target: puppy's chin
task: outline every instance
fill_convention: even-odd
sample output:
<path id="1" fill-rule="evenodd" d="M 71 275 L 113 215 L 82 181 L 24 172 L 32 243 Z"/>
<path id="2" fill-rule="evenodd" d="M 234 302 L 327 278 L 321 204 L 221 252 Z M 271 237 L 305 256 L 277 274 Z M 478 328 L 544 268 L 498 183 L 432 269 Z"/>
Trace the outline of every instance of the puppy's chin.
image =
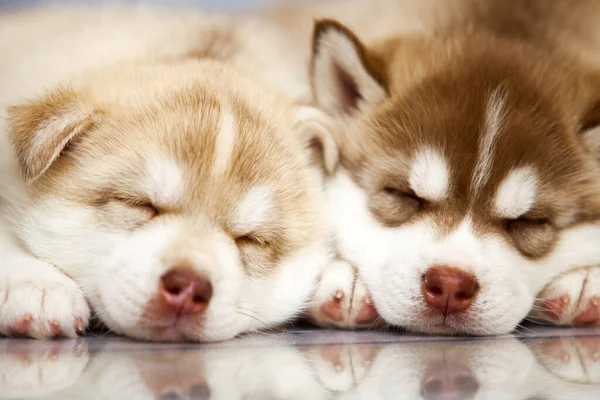
<path id="1" fill-rule="evenodd" d="M 463 322 L 457 322 L 450 320 L 442 322 L 434 322 L 428 323 L 403 325 L 402 328 L 409 332 L 431 335 L 450 336 L 491 336 L 507 334 L 511 332 L 516 324 L 508 323 L 503 327 L 492 326 L 485 318 L 474 318 L 472 323 L 468 318 L 463 318 Z M 438 319 L 435 317 L 434 321 Z M 426 320 L 426 318 L 421 319 Z"/>

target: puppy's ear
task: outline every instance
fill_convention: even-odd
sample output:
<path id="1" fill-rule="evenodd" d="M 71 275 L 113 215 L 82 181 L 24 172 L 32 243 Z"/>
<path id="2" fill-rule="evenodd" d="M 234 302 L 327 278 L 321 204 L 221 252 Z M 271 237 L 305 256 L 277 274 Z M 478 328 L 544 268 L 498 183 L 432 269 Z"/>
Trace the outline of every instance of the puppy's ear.
<path id="1" fill-rule="evenodd" d="M 356 116 L 368 111 L 385 98 L 388 92 L 386 75 L 383 61 L 376 55 L 371 53 L 350 30 L 337 21 L 324 19 L 315 21 L 313 36 L 311 67 L 311 77 L 314 97 L 318 106 L 335 116 Z"/>
<path id="2" fill-rule="evenodd" d="M 44 97 L 22 105 L 8 107 L 8 126 L 14 149 L 21 169 L 26 182 L 30 183 L 40 178 L 57 159 L 75 137 L 92 128 L 97 120 L 98 112 L 86 105 L 73 91 L 66 89 L 58 89 L 49 93 Z"/>
<path id="3" fill-rule="evenodd" d="M 303 106 L 297 111 L 295 129 L 296 134 L 309 153 L 312 161 L 314 165 L 321 169 L 326 176 L 332 176 L 336 169 L 339 161 L 338 148 L 334 139 L 333 133 L 334 125 L 330 117 L 321 111 L 313 107 Z"/>

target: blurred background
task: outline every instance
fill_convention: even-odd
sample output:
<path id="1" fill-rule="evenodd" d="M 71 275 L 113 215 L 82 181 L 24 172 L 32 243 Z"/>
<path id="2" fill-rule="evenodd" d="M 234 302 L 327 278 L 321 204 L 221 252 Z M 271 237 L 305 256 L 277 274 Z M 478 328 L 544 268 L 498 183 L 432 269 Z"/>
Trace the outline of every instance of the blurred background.
<path id="1" fill-rule="evenodd" d="M 4 9 L 8 8 L 23 7 L 45 3 L 59 4 L 57 3 L 68 4 L 120 3 L 139 4 L 172 4 L 197 5 L 207 9 L 223 10 L 234 9 L 245 9 L 262 4 L 273 3 L 293 2 L 295 0 L 114 0 L 110 1 L 102 0 L 0 0 L 0 8 Z"/>

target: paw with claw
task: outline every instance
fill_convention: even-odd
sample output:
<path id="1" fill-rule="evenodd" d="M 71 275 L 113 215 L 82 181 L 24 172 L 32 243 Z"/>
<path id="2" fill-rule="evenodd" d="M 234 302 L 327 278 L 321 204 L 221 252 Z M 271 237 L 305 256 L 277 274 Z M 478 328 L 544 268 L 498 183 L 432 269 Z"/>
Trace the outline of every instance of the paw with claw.
<path id="1" fill-rule="evenodd" d="M 38 265 L 44 263 L 38 263 L 35 268 L 23 268 L 12 273 L 0 275 L 0 334 L 7 336 L 20 336 L 41 339 L 53 338 L 58 336 L 75 337 L 84 331 L 87 325 L 90 311 L 82 291 L 74 281 L 61 273 L 51 265 Z"/>
<path id="2" fill-rule="evenodd" d="M 531 316 L 534 321 L 550 322 L 557 325 L 574 326 L 600 326 L 600 266 L 593 266 L 567 272 L 554 279 L 539 295 Z"/>
<path id="3" fill-rule="evenodd" d="M 348 263 L 343 261 L 338 261 L 329 266 L 324 272 L 319 282 L 309 308 L 306 313 L 308 318 L 313 324 L 324 327 L 333 327 L 350 329 L 355 328 L 372 328 L 382 324 L 369 292 L 358 272 Z"/>

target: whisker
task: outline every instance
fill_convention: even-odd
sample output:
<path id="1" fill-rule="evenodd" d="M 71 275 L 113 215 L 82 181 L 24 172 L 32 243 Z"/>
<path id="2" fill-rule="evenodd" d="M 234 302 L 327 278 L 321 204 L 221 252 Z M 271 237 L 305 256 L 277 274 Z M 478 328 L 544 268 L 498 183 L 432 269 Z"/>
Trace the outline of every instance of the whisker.
<path id="1" fill-rule="evenodd" d="M 550 326 L 554 326 L 557 324 L 556 323 L 549 319 L 539 318 L 532 317 L 528 317 L 524 319 L 524 321 L 531 322 L 539 325 Z"/>
<path id="2" fill-rule="evenodd" d="M 383 320 L 383 319 L 379 314 L 378 316 L 370 325 L 367 329 L 369 331 L 371 331 L 373 329 L 377 329 L 377 326 L 379 322 Z"/>
<path id="3" fill-rule="evenodd" d="M 521 324 L 517 324 L 516 328 L 515 326 L 515 331 L 518 332 L 521 330 L 522 331 L 530 333 L 535 333 L 535 330 L 531 329 L 526 327 Z"/>
<path id="4" fill-rule="evenodd" d="M 249 313 L 252 311 L 246 310 L 238 310 L 237 313 L 239 314 L 250 318 L 253 319 L 266 327 L 269 327 L 269 324 L 263 320 L 262 320 L 260 316 L 255 316 Z"/>

